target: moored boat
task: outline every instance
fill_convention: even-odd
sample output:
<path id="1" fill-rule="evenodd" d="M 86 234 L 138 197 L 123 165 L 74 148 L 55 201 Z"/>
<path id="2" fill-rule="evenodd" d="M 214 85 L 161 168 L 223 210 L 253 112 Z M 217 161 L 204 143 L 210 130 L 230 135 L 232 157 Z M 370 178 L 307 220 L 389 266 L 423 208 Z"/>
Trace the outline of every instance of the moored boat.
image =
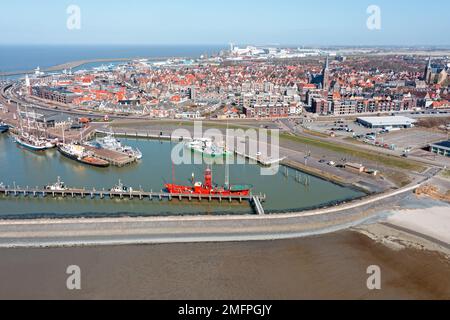
<path id="1" fill-rule="evenodd" d="M 104 149 L 118 152 L 126 154 L 131 157 L 133 157 L 140 161 L 143 157 L 143 153 L 138 149 L 135 149 L 129 146 L 124 146 L 119 140 L 110 135 L 87 143 L 88 146 L 94 147 L 98 149 Z"/>
<path id="2" fill-rule="evenodd" d="M 242 185 L 220 186 L 214 186 L 212 180 L 212 171 L 208 168 L 205 172 L 204 178 L 204 182 L 197 182 L 190 186 L 185 186 L 173 184 L 166 184 L 165 186 L 167 191 L 172 194 L 181 194 L 204 195 L 209 195 L 232 196 L 249 196 L 253 187 L 254 186 L 248 185 Z"/>
<path id="3" fill-rule="evenodd" d="M 128 193 L 133 192 L 133 188 L 128 187 L 124 185 L 121 181 L 120 179 L 119 182 L 117 185 L 110 189 L 111 192 L 124 193 Z"/>
<path id="4" fill-rule="evenodd" d="M 44 151 L 48 149 L 53 148 L 45 141 L 44 141 L 37 139 L 32 136 L 21 134 L 23 135 L 18 135 L 14 136 L 14 141 L 20 146 L 32 151 Z"/>
<path id="5" fill-rule="evenodd" d="M 45 186 L 45 190 L 54 191 L 64 191 L 69 190 L 67 189 L 64 182 L 62 182 L 60 177 L 58 177 L 56 183 Z"/>
<path id="6" fill-rule="evenodd" d="M 200 153 L 206 156 L 213 157 L 221 157 L 229 155 L 225 147 L 220 146 L 214 143 L 211 139 L 205 138 L 202 139 L 196 139 L 190 142 L 186 143 L 186 147 L 195 152 Z"/>
<path id="7" fill-rule="evenodd" d="M 58 151 L 64 156 L 70 159 L 78 162 L 84 164 L 97 167 L 104 168 L 109 167 L 110 163 L 107 161 L 100 159 L 96 157 L 91 153 L 86 151 L 84 147 L 79 145 L 71 144 L 60 144 L 58 147 Z"/>

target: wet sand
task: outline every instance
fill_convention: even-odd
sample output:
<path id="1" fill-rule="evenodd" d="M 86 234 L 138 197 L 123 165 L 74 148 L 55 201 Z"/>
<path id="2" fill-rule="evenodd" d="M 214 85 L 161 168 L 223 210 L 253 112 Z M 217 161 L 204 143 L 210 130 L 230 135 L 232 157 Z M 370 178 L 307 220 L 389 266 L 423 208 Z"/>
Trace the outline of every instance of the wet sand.
<path id="1" fill-rule="evenodd" d="M 293 240 L 234 243 L 216 243 L 128 246 L 44 249 L 0 249 L 0 298 L 63 299 L 364 299 L 450 299 L 450 262 L 438 253 L 409 249 L 395 251 L 357 232 L 346 231 L 327 235 Z M 82 272 L 82 290 L 78 292 L 68 291 L 65 286 L 67 265 L 80 265 Z M 366 286 L 367 277 L 366 270 L 369 265 L 379 265 L 382 271 L 382 291 L 369 291 Z"/>

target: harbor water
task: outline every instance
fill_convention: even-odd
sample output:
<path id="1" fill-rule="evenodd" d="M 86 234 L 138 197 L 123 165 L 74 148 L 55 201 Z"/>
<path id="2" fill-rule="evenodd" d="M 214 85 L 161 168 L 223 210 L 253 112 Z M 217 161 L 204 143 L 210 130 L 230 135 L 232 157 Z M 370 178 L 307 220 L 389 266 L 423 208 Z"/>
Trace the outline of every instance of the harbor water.
<path id="1" fill-rule="evenodd" d="M 178 184 L 188 185 L 192 184 L 192 175 L 195 181 L 203 181 L 203 174 L 207 164 L 172 166 L 171 155 L 174 144 L 168 142 L 145 140 L 122 139 L 122 143 L 140 149 L 143 154 L 143 160 L 123 168 L 112 167 L 104 169 L 87 166 L 61 156 L 57 150 L 50 150 L 44 153 L 37 153 L 26 150 L 16 145 L 8 135 L 2 134 L 0 140 L 0 181 L 6 185 L 35 188 L 42 187 L 55 182 L 58 176 L 65 182 L 67 187 L 103 190 L 109 190 L 121 180 L 126 186 L 147 191 L 159 192 L 164 188 L 164 184 L 174 182 Z M 17 198 L 0 196 L 0 216 L 17 217 L 92 216 L 108 216 L 115 215 L 124 216 L 175 215 L 198 214 L 254 214 L 249 204 L 206 202 L 169 201 L 90 199 Z M 361 192 L 345 187 L 283 167 L 274 176 L 262 176 L 260 166 L 252 164 L 231 164 L 230 169 L 230 183 L 235 184 L 250 184 L 254 186 L 253 193 L 267 195 L 267 202 L 263 204 L 267 213 L 275 213 L 310 209 L 334 204 L 364 196 Z M 212 165 L 214 183 L 220 185 L 225 183 L 225 167 L 222 163 Z"/>

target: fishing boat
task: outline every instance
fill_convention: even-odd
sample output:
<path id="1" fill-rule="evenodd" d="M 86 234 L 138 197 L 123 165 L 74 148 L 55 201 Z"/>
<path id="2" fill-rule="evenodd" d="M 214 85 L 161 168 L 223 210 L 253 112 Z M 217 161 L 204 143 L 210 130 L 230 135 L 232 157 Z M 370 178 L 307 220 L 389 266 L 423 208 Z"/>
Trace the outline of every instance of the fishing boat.
<path id="1" fill-rule="evenodd" d="M 45 140 L 37 139 L 36 137 L 29 135 L 25 133 L 21 133 L 23 134 L 13 136 L 15 142 L 20 146 L 32 151 L 44 151 L 56 147 L 53 144 Z"/>
<path id="2" fill-rule="evenodd" d="M 191 186 L 185 186 L 173 184 L 166 184 L 165 186 L 167 191 L 172 194 L 179 194 L 202 195 L 208 195 L 231 196 L 249 196 L 253 187 L 254 186 L 248 185 L 233 185 L 217 186 L 213 184 L 212 172 L 210 168 L 207 168 L 204 175 L 204 182 L 196 182 Z"/>
<path id="3" fill-rule="evenodd" d="M 129 146 L 125 146 L 117 139 L 112 136 L 114 135 L 108 135 L 108 136 L 86 143 L 90 146 L 99 149 L 104 149 L 118 152 L 126 154 L 131 157 L 133 157 L 140 161 L 143 157 L 143 153 L 138 149 L 135 149 Z"/>
<path id="4" fill-rule="evenodd" d="M 60 177 L 58 177 L 56 183 L 45 186 L 45 190 L 54 191 L 64 191 L 69 190 L 67 189 L 64 182 L 62 182 Z"/>
<path id="5" fill-rule="evenodd" d="M 96 157 L 90 152 L 86 151 L 86 150 L 83 146 L 74 144 L 60 144 L 58 147 L 58 151 L 64 156 L 70 159 L 78 162 L 84 164 L 96 167 L 104 168 L 109 167 L 110 163 L 107 161 L 100 159 Z"/>
<path id="6" fill-rule="evenodd" d="M 212 139 L 207 138 L 204 138 L 200 139 L 194 139 L 193 141 L 189 142 L 186 143 L 186 147 L 195 152 L 211 157 L 221 157 L 229 155 L 225 147 L 221 146 L 218 145 L 213 142 Z"/>
<path id="7" fill-rule="evenodd" d="M 128 187 L 124 185 L 121 181 L 120 179 L 119 182 L 119 183 L 109 190 L 112 192 L 123 193 L 131 193 L 133 192 L 133 188 Z"/>
<path id="8" fill-rule="evenodd" d="M 51 149 L 56 148 L 58 141 L 57 139 L 53 140 L 44 138 L 39 138 L 39 142 L 40 141 L 49 149 Z"/>

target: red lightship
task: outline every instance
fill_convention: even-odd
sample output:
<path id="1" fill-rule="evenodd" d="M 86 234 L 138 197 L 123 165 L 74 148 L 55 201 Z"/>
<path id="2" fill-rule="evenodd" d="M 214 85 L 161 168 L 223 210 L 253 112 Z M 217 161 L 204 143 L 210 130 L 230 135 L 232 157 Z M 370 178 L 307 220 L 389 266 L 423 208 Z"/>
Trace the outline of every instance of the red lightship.
<path id="1" fill-rule="evenodd" d="M 245 185 L 219 186 L 214 186 L 212 182 L 212 172 L 209 168 L 205 170 L 204 183 L 200 182 L 193 183 L 193 186 L 184 186 L 173 184 L 166 184 L 165 186 L 168 192 L 172 194 L 181 194 L 204 195 L 234 196 L 249 196 L 253 187 L 254 186 L 249 185 Z"/>

